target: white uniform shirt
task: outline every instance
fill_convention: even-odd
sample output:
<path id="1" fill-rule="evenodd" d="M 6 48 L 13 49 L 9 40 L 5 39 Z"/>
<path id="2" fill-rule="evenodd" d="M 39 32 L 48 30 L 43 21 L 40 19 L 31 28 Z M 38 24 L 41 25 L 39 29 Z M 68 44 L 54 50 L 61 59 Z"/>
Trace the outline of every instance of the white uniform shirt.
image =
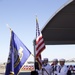
<path id="1" fill-rule="evenodd" d="M 52 68 L 48 63 L 46 66 L 43 66 L 43 67 L 45 70 L 43 70 L 43 75 L 48 75 L 49 74 L 49 75 L 51 75 L 51 68 Z M 47 70 L 45 71 L 45 70 Z M 48 71 L 46 72 L 46 71 Z M 47 73 L 48 72 L 48 74 Z"/>
<path id="2" fill-rule="evenodd" d="M 59 71 L 59 65 L 56 65 L 52 66 L 53 71 L 52 69 L 52 74 L 50 75 L 58 75 Z"/>
<path id="3" fill-rule="evenodd" d="M 38 70 L 38 75 L 42 75 L 42 70 Z"/>
<path id="4" fill-rule="evenodd" d="M 68 70 L 67 65 L 66 67 L 65 65 L 61 68 L 60 73 L 57 74 L 59 75 L 67 75 Z"/>

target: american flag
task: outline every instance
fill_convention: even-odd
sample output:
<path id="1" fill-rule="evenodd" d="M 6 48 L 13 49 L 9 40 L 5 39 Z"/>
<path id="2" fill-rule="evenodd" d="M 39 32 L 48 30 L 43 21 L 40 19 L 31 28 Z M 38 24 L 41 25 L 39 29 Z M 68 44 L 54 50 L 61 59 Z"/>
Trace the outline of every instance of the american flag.
<path id="1" fill-rule="evenodd" d="M 41 65 L 41 52 L 45 49 L 45 45 L 44 40 L 42 36 L 42 34 L 39 29 L 39 26 L 37 18 L 36 19 L 36 48 L 35 46 L 36 50 L 35 53 L 36 51 L 36 56 L 37 60 Z"/>

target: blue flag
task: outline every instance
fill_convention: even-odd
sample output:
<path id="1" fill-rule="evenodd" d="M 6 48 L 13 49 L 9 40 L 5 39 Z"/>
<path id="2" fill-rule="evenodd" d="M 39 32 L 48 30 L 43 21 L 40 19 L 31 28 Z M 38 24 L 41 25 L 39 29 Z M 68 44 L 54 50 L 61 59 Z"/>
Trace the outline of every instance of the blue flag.
<path id="1" fill-rule="evenodd" d="M 17 75 L 19 72 L 21 68 L 24 64 L 30 55 L 31 53 L 28 49 L 21 41 L 13 31 L 11 31 L 11 35 L 10 46 L 10 50 L 7 64 L 6 66 L 6 70 L 5 75 Z"/>

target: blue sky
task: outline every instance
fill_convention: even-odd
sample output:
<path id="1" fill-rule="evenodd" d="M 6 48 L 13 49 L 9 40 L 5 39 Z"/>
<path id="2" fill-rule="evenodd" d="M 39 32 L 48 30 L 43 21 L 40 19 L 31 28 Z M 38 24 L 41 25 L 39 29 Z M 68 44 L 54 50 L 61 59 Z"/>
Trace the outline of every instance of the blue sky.
<path id="1" fill-rule="evenodd" d="M 38 20 L 40 29 L 41 31 L 42 29 L 50 18 L 55 12 L 57 10 L 66 2 L 69 0 L 0 0 L 0 62 L 6 62 L 8 57 L 9 50 L 10 40 L 10 32 L 6 25 L 7 24 L 11 27 L 16 34 L 21 40 L 28 48 L 33 54 L 34 52 L 33 41 L 35 37 L 36 29 L 35 30 L 36 26 L 35 28 L 36 24 L 36 18 L 35 14 L 36 15 L 38 16 Z M 46 46 L 46 48 L 42 53 L 42 57 L 45 58 L 43 57 L 48 57 L 50 61 L 51 60 L 54 58 L 65 58 L 67 59 L 74 58 L 74 54 L 72 53 L 75 53 L 74 51 L 75 47 L 75 45 L 66 46 L 64 45 L 65 46 L 59 45 L 61 46 L 57 45 L 59 46 L 55 45 L 48 45 L 50 46 Z M 31 59 L 33 60 L 32 57 Z"/>

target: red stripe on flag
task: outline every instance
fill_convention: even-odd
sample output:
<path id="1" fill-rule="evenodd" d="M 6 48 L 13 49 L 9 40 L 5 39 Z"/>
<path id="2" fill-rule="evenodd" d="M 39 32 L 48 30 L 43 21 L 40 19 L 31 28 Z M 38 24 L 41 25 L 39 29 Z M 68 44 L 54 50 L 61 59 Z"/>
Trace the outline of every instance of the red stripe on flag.
<path id="1" fill-rule="evenodd" d="M 36 57 L 38 57 L 41 52 L 45 49 L 45 44 L 43 39 L 42 36 L 39 36 L 36 40 Z"/>
<path id="2" fill-rule="evenodd" d="M 37 48 L 36 46 L 36 51 L 40 49 L 39 48 L 44 44 L 44 41 L 42 41 L 42 42 L 38 44 L 38 47 L 36 44 Z"/>
<path id="3" fill-rule="evenodd" d="M 42 38 L 43 40 L 42 36 L 43 35 L 39 36 L 38 36 L 36 40 L 36 45 Z"/>
<path id="4" fill-rule="evenodd" d="M 41 67 L 42 65 L 42 63 L 41 56 L 40 54 L 36 60 L 38 61 L 38 62 Z"/>
<path id="5" fill-rule="evenodd" d="M 39 37 L 38 41 L 37 39 L 36 42 L 36 50 L 38 50 L 38 47 L 42 45 L 44 42 L 43 38 L 41 37 L 43 36 Z"/>
<path id="6" fill-rule="evenodd" d="M 45 48 L 45 45 L 44 40 L 40 31 L 39 28 L 38 20 L 36 18 L 36 44 L 35 48 L 36 52 L 36 59 L 39 63 L 41 67 L 42 66 L 41 53 Z"/>
<path id="7" fill-rule="evenodd" d="M 36 55 L 37 58 L 45 48 L 45 47 L 46 46 L 42 47 L 38 53 Z"/>

